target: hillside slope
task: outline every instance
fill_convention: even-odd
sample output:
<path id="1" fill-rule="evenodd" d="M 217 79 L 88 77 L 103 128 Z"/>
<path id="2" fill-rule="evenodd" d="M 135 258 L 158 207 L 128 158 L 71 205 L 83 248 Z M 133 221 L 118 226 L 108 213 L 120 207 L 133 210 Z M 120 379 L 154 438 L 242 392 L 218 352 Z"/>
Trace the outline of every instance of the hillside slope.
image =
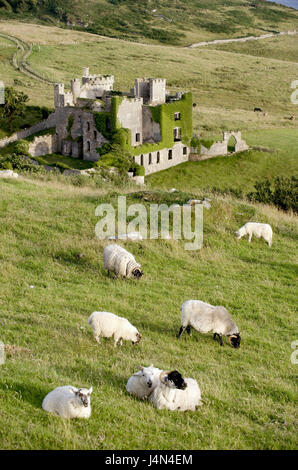
<path id="1" fill-rule="evenodd" d="M 261 0 L 256 0 L 252 2 L 245 0 L 209 0 L 145 0 L 141 2 L 136 2 L 132 0 L 78 0 L 74 2 L 70 0 L 25 0 L 21 2 L 14 0 L 0 0 L 0 18 L 12 18 L 30 21 L 34 19 L 39 22 L 81 29 L 99 34 L 132 40 L 140 40 L 148 42 L 160 42 L 170 44 L 185 44 L 211 38 L 243 35 L 247 33 L 252 34 L 261 34 L 265 31 L 277 31 L 291 29 L 298 29 L 298 14 L 295 10 Z"/>
<path id="2" fill-rule="evenodd" d="M 142 265 L 145 275 L 139 282 L 118 280 L 108 277 L 102 266 L 102 251 L 105 243 L 95 239 L 94 228 L 99 219 L 95 215 L 95 207 L 102 202 L 117 203 L 117 193 L 85 188 L 77 188 L 62 184 L 21 179 L 17 181 L 0 181 L 0 211 L 1 339 L 7 346 L 7 361 L 1 368 L 0 395 L 0 448 L 6 449 L 287 449 L 297 448 L 297 437 L 295 425 L 295 382 L 296 366 L 291 363 L 291 342 L 296 339 L 296 301 L 295 282 L 297 273 L 294 256 L 298 233 L 296 219 L 273 209 L 225 199 L 212 198 L 212 208 L 204 213 L 204 247 L 196 252 L 185 251 L 183 242 L 156 240 L 125 244 Z M 202 390 L 203 404 L 197 412 L 179 413 L 155 410 L 148 402 L 135 400 L 125 392 L 126 381 L 139 364 L 151 364 L 165 369 L 178 368 L 185 376 L 196 378 Z M 176 339 L 180 323 L 180 303 L 191 298 L 198 298 L 216 305 L 223 305 L 230 310 L 241 331 L 242 341 L 240 350 L 233 350 L 225 340 L 223 348 L 208 335 L 193 334 Z M 93 412 L 89 421 L 77 420 L 67 423 L 54 416 L 47 415 L 41 408 L 42 399 L 54 387 L 70 383 L 77 386 L 93 386 L 92 404 Z M 93 310 L 107 310 L 126 317 L 139 328 L 143 336 L 141 343 L 134 347 L 127 342 L 115 350 L 111 340 L 103 340 L 100 346 L 94 341 L 87 323 L 88 317 Z M 232 232 L 249 219 L 271 223 L 275 234 L 271 250 L 262 240 L 237 242 Z M 141 192 L 128 195 L 128 203 L 141 202 L 148 205 Z M 168 193 L 152 193 L 151 202 L 169 201 Z"/>

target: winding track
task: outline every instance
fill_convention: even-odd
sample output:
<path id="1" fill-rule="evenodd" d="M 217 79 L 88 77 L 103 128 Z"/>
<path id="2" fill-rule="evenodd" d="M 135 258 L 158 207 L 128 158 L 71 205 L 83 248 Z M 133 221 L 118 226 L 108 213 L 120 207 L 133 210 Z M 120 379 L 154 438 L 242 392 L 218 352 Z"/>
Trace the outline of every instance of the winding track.
<path id="1" fill-rule="evenodd" d="M 1 32 L 0 37 L 9 40 L 14 43 L 18 47 L 12 58 L 12 65 L 15 69 L 36 80 L 46 83 L 51 84 L 56 83 L 48 79 L 32 69 L 27 62 L 27 60 L 32 52 L 32 46 L 24 41 L 14 36 L 8 35 Z"/>
<path id="2" fill-rule="evenodd" d="M 239 38 L 226 39 L 198 42 L 200 43 L 194 43 L 188 46 L 185 47 L 188 48 L 193 48 L 207 46 L 209 45 L 222 44 L 237 42 L 246 42 L 252 40 L 260 40 L 279 36 L 284 35 L 294 35 L 298 33 L 295 31 L 286 31 L 288 32 L 269 33 L 259 36 L 250 36 Z"/>

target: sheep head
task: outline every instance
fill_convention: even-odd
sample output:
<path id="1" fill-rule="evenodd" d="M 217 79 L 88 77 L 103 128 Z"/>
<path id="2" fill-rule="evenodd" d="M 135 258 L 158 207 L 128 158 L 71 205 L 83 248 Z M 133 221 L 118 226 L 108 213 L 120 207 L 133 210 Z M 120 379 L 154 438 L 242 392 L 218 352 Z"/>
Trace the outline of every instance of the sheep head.
<path id="1" fill-rule="evenodd" d="M 177 370 L 173 370 L 175 371 L 165 371 L 161 372 L 160 376 L 160 380 L 163 384 L 169 386 L 167 387 L 174 388 L 184 390 L 187 386 L 187 385 L 182 376 Z"/>
<path id="2" fill-rule="evenodd" d="M 142 337 L 140 333 L 138 332 L 137 331 L 135 338 L 135 339 L 133 342 L 132 340 L 132 344 L 135 345 L 139 343 Z"/>
<path id="3" fill-rule="evenodd" d="M 140 268 L 136 268 L 132 271 L 132 275 L 136 278 L 138 279 L 142 277 L 144 273 L 143 272 Z"/>
<path id="4" fill-rule="evenodd" d="M 90 396 L 93 390 L 92 386 L 90 389 L 82 388 L 78 389 L 75 393 L 76 397 L 80 400 L 84 407 L 88 407 L 90 404 Z"/>
<path id="5" fill-rule="evenodd" d="M 235 348 L 239 348 L 240 346 L 241 336 L 240 338 L 240 333 L 236 333 L 238 334 L 228 335 L 227 338 L 228 340 L 231 345 Z"/>

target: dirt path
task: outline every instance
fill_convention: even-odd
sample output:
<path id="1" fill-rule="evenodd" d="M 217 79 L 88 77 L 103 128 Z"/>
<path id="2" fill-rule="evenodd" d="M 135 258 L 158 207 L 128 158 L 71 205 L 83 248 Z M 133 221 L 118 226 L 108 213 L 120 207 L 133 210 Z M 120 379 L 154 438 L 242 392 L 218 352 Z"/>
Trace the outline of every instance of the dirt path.
<path id="1" fill-rule="evenodd" d="M 44 83 L 53 84 L 54 82 L 43 76 L 37 72 L 32 69 L 27 62 L 27 60 L 32 52 L 32 45 L 28 44 L 28 43 L 13 36 L 0 32 L 0 37 L 12 41 L 18 47 L 12 58 L 12 64 L 15 69 L 36 80 L 44 82 Z"/>
<path id="2" fill-rule="evenodd" d="M 194 43 L 186 47 L 189 48 L 193 48 L 206 46 L 211 45 L 220 44 L 224 44 L 236 42 L 246 42 L 252 40 L 260 40 L 279 36 L 284 35 L 294 35 L 298 33 L 295 31 L 286 31 L 288 32 L 270 33 L 264 34 L 260 36 L 249 36 L 241 38 L 225 39 L 219 40 L 205 41 L 197 43 Z"/>

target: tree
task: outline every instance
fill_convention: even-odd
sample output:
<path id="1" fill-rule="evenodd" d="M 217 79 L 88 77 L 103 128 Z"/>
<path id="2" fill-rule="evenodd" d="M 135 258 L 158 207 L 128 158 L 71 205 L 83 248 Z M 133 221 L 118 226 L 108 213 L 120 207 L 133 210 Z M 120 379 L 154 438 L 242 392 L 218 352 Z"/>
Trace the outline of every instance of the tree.
<path id="1" fill-rule="evenodd" d="M 24 116 L 25 110 L 25 103 L 28 101 L 29 97 L 22 92 L 19 92 L 12 87 L 5 87 L 5 103 L 0 106 L 0 117 L 3 119 L 7 119 L 9 127 L 10 132 L 14 131 L 13 130 L 13 123 L 16 118 Z"/>

